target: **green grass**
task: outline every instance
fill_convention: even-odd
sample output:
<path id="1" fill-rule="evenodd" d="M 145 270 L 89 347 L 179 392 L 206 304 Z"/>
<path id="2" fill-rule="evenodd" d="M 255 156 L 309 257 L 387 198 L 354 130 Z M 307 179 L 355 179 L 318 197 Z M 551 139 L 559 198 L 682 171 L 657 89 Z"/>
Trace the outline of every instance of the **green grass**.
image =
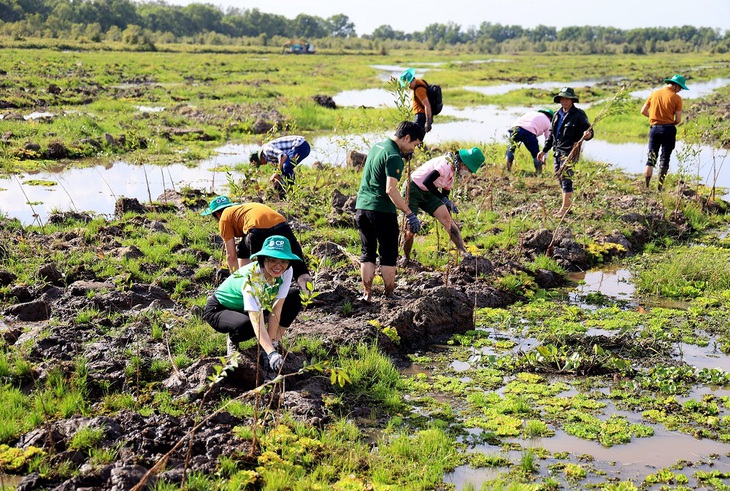
<path id="1" fill-rule="evenodd" d="M 691 298 L 719 293 L 730 289 L 730 250 L 713 247 L 684 247 L 674 249 L 669 253 L 650 256 L 645 256 L 637 266 L 639 272 L 636 281 L 637 288 L 644 293 L 672 298 Z"/>

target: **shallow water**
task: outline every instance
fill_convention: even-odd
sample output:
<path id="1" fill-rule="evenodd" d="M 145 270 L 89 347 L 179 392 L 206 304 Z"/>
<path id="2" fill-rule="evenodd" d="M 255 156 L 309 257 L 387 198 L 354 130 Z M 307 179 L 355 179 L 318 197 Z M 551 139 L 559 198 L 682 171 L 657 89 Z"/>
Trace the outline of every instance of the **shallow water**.
<path id="1" fill-rule="evenodd" d="M 116 199 L 120 197 L 136 198 L 142 202 L 155 199 L 167 189 L 179 188 L 185 185 L 214 192 L 226 192 L 225 174 L 213 171 L 217 167 L 247 163 L 249 154 L 261 146 L 250 144 L 227 144 L 218 148 L 214 157 L 200 162 L 194 167 L 177 164 L 164 167 L 134 165 L 120 161 L 103 166 L 54 172 L 48 171 L 0 179 L 0 213 L 12 218 L 17 218 L 24 224 L 44 222 L 52 211 L 87 211 L 109 216 L 113 212 Z M 456 141 L 480 145 L 504 141 L 506 132 L 514 120 L 530 108 L 516 107 L 479 106 L 461 109 L 446 105 L 442 114 L 454 117 L 457 121 L 437 123 L 426 137 L 427 145 Z M 366 153 L 373 144 L 388 137 L 388 134 L 369 133 L 343 136 L 334 134 L 311 136 L 312 152 L 302 165 L 310 165 L 315 161 L 343 166 L 349 149 Z M 644 168 L 646 147 L 643 143 L 611 143 L 601 140 L 599 129 L 595 138 L 584 145 L 584 157 L 606 163 L 630 173 L 640 174 Z M 337 105 L 344 106 L 393 106 L 394 97 L 386 89 L 369 89 L 361 91 L 346 91 L 333 96 Z M 690 171 L 698 174 L 702 183 L 712 184 L 712 168 L 722 165 L 727 157 L 727 151 L 701 147 Z M 693 84 L 691 92 L 696 95 L 730 83 L 730 79 L 718 79 L 709 82 Z M 566 83 L 552 82 L 525 85 L 539 87 L 588 86 L 607 79 L 571 81 Z M 375 65 L 386 80 L 401 73 L 407 67 L 395 65 Z M 499 93 L 523 87 L 522 84 L 502 84 L 477 89 Z M 59 183 L 52 187 L 20 185 L 29 178 Z M 678 157 L 687 147 L 680 141 L 672 158 L 671 171 L 676 171 Z M 730 188 L 730 171 L 719 175 L 717 186 Z M 417 67 L 417 74 L 421 75 L 439 64 Z M 139 111 L 161 111 L 162 107 L 138 106 Z M 504 60 L 480 60 L 480 62 L 495 62 Z"/>

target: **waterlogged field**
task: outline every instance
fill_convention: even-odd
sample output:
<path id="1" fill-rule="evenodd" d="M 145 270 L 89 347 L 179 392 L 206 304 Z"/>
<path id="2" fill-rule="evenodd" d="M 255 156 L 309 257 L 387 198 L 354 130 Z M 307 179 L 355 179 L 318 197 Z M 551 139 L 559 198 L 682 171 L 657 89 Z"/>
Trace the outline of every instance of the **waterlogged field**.
<path id="1" fill-rule="evenodd" d="M 632 489 L 684 488 L 725 489 L 730 477 L 730 371 L 730 297 L 726 288 L 695 289 L 696 298 L 683 309 L 641 306 L 636 298 L 618 300 L 594 291 L 582 297 L 583 308 L 561 296 L 542 297 L 507 309 L 484 309 L 477 311 L 477 330 L 453 337 L 447 345 L 425 355 L 411 357 L 414 363 L 406 382 L 419 415 L 450 432 L 467 460 L 446 478 L 460 489 L 563 489 L 567 488 Z M 675 262 L 696 260 L 693 251 L 676 251 Z M 726 247 L 715 253 L 726 261 L 730 256 Z M 642 278 L 658 273 L 642 269 L 637 275 Z M 720 274 L 730 273 L 727 265 Z"/>
<path id="2" fill-rule="evenodd" d="M 443 88 L 446 104 L 457 109 L 484 105 L 538 107 L 551 104 L 555 88 L 544 83 L 587 80 L 587 85 L 575 87 L 585 105 L 607 101 L 625 87 L 627 92 L 656 88 L 666 75 L 679 71 L 686 74 L 690 83 L 730 77 L 729 55 L 581 56 L 553 54 L 506 56 L 490 59 L 472 54 L 450 52 L 324 53 L 313 56 L 286 56 L 273 50 L 195 52 L 192 47 L 172 47 L 169 51 L 140 53 L 68 46 L 63 52 L 51 49 L 4 49 L 3 54 L 3 86 L 0 134 L 5 135 L 0 150 L 0 171 L 7 173 L 94 164 L 123 157 L 128 163 L 186 164 L 210 156 L 211 149 L 229 142 L 257 142 L 282 132 L 311 134 L 325 132 L 344 135 L 391 130 L 404 115 L 395 107 L 341 107 L 333 109 L 318 105 L 313 96 L 334 96 L 344 91 L 391 88 L 387 80 L 406 66 L 415 66 Z M 686 128 L 687 137 L 715 146 L 724 145 L 727 133 L 723 117 L 728 87 L 720 87 L 712 100 L 691 106 L 686 115 L 693 125 Z M 632 98 L 602 121 L 601 137 L 613 142 L 645 142 L 646 119 L 638 113 L 642 98 Z M 483 93 L 474 89 L 514 84 L 514 90 L 496 94 Z M 591 120 L 601 113 L 601 104 L 588 108 Z M 523 83 L 535 83 L 535 87 L 523 87 Z M 442 123 L 454 119 L 444 115 Z"/>
<path id="3" fill-rule="evenodd" d="M 221 169 L 227 194 L 239 201 L 262 199 L 288 217 L 312 265 L 317 293 L 293 326 L 296 333 L 283 344 L 295 376 L 248 391 L 225 378 L 235 361 L 226 357 L 225 337 L 209 328 L 199 316 L 224 261 L 213 222 L 199 215 L 211 197 L 184 186 L 159 203 L 152 195 L 146 209 L 121 212 L 110 218 L 66 211 L 29 227 L 8 218 L 0 222 L 0 486 L 9 489 L 20 479 L 33 479 L 35 489 L 103 487 L 111 473 L 133 486 L 151 469 L 150 489 L 374 490 L 499 489 L 727 489 L 730 485 L 730 262 L 728 238 L 700 233 L 728 225 L 727 206 L 704 188 L 671 175 L 665 193 L 645 190 L 637 179 L 597 161 L 577 163 L 575 208 L 565 220 L 551 216 L 561 193 L 552 176 L 502 172 L 502 148 L 489 148 L 488 164 L 452 191 L 467 248 L 487 268 L 470 271 L 430 217 L 414 243 L 414 268 L 398 268 L 400 303 L 359 304 L 358 236 L 344 202 L 357 192 L 360 173 L 335 161 L 301 169 L 286 201 L 277 201 L 268 186 L 268 172 L 234 164 Z M 142 53 L 33 50 L 7 50 L 7 90 L 2 97 L 22 119 L 2 118 L 0 133 L 12 132 L 1 152 L 4 172 L 89 163 L 86 157 L 164 164 L 197 161 L 223 142 L 260 140 L 252 128 L 259 117 L 280 121 L 288 132 L 358 132 L 392 128 L 403 116 L 397 107 L 326 109 L 311 101 L 311 96 L 384 86 L 381 65 L 433 64 L 451 104 L 543 104 L 549 90 L 520 88 L 515 94 L 487 95 L 457 87 L 554 78 L 573 79 L 576 73 L 629 78 L 642 88 L 655 86 L 664 73 L 689 70 L 697 80 L 729 76 L 728 60 L 719 55 L 635 57 L 511 56 L 495 63 L 470 54 L 364 53 L 290 57 L 269 53 Z M 424 352 L 398 348 L 407 330 L 384 322 L 396 311 L 414 316 L 411 305 L 443 285 L 468 299 L 461 315 L 486 297 L 501 307 L 474 309 L 474 328 Z M 617 298 L 600 286 L 584 292 L 558 289 L 570 270 L 584 270 L 618 262 L 633 274 L 631 293 Z M 636 101 L 626 103 L 632 110 L 602 120 L 623 138 L 640 140 Z M 580 97 L 587 102 L 607 99 L 618 87 L 599 84 Z M 24 119 L 42 99 L 53 116 Z M 48 159 L 53 141 L 73 152 L 60 159 Z M 245 368 L 258 375 L 255 351 Z M 434 156 L 419 148 L 415 162 Z M 445 142 L 442 149 L 455 149 L 465 142 Z"/>

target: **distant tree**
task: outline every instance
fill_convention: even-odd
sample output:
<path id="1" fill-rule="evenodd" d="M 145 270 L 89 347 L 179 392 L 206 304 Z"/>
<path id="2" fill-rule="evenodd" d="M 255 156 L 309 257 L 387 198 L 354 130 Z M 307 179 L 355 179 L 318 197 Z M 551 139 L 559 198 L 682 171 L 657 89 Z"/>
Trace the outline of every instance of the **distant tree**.
<path id="1" fill-rule="evenodd" d="M 350 21 L 348 16 L 342 14 L 338 14 L 328 18 L 327 21 L 331 36 L 337 38 L 348 38 L 357 36 L 354 23 Z"/>
<path id="2" fill-rule="evenodd" d="M 390 25 L 381 25 L 374 30 L 371 36 L 374 39 L 379 39 L 383 40 L 392 39 L 396 39 L 395 32 Z"/>
<path id="3" fill-rule="evenodd" d="M 330 33 L 324 20 L 318 17 L 312 16 L 305 14 L 300 14 L 293 20 L 292 27 L 292 36 L 313 39 L 327 37 Z"/>
<path id="4" fill-rule="evenodd" d="M 5 22 L 16 22 L 24 18 L 25 13 L 15 0 L 0 0 L 0 19 Z"/>

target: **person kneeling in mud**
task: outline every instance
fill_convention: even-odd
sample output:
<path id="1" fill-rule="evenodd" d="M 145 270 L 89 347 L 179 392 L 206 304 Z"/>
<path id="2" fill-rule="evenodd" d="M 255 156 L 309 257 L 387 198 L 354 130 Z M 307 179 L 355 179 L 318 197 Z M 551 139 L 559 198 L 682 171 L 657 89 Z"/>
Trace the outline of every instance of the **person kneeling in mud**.
<path id="1" fill-rule="evenodd" d="M 452 218 L 451 213 L 459 213 L 458 207 L 448 198 L 456 176 L 462 176 L 466 173 L 476 173 L 486 158 L 477 146 L 470 149 L 462 149 L 455 153 L 451 153 L 431 159 L 419 167 L 412 173 L 408 189 L 404 193 L 410 209 L 415 216 L 422 209 L 438 220 L 446 231 L 457 248 L 466 258 L 471 256 L 466 250 L 459 228 Z M 404 248 L 405 264 L 409 262 L 415 234 L 406 229 Z"/>
<path id="2" fill-rule="evenodd" d="M 277 350 L 278 342 L 281 338 L 285 329 L 289 327 L 301 309 L 301 302 L 289 302 L 288 296 L 293 273 L 290 261 L 302 261 L 299 257 L 292 252 L 289 240 L 282 235 L 274 235 L 266 239 L 261 250 L 250 257 L 255 261 L 237 270 L 222 283 L 208 300 L 204 309 L 203 318 L 217 331 L 228 335 L 228 357 L 237 353 L 239 343 L 255 336 L 259 344 L 267 355 L 269 369 L 277 373 L 281 369 L 284 360 Z"/>

